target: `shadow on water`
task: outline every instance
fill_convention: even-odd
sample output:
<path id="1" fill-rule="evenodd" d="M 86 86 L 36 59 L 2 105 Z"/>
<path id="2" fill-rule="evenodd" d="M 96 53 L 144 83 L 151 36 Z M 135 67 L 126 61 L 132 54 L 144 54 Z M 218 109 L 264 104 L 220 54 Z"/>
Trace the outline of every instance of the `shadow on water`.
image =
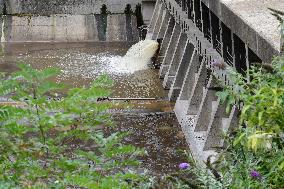
<path id="1" fill-rule="evenodd" d="M 112 97 L 131 98 L 155 98 L 159 100 L 151 101 L 130 101 L 125 104 L 131 108 L 127 109 L 115 108 L 110 111 L 117 126 L 106 129 L 106 132 L 125 131 L 132 133 L 124 139 L 124 142 L 145 148 L 148 155 L 140 158 L 143 163 L 143 168 L 148 170 L 154 175 L 161 175 L 167 173 L 174 173 L 178 168 L 178 164 L 186 159 L 182 153 L 187 147 L 186 142 L 176 118 L 173 112 L 173 104 L 165 100 L 166 94 L 158 77 L 156 70 L 150 68 L 132 73 L 120 73 L 118 69 L 120 65 L 116 64 L 116 59 L 124 55 L 132 44 L 128 43 L 113 43 L 102 42 L 98 43 L 20 43 L 11 45 L 5 49 L 5 52 L 0 59 L 0 71 L 8 72 L 17 71 L 16 62 L 20 61 L 29 64 L 38 69 L 50 67 L 59 67 L 63 73 L 56 78 L 56 82 L 63 82 L 72 86 L 87 86 L 99 75 L 103 73 L 109 74 L 115 83 L 113 91 Z"/>

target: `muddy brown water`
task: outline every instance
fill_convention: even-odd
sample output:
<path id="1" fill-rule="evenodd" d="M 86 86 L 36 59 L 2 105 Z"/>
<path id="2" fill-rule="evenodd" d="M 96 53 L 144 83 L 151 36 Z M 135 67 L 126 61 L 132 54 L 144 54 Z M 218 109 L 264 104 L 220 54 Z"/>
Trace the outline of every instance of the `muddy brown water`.
<path id="1" fill-rule="evenodd" d="M 61 82 L 73 86 L 88 86 L 98 75 L 106 73 L 112 78 L 115 83 L 112 96 L 118 98 L 155 98 L 158 100 L 135 100 L 127 102 L 123 102 L 125 108 L 118 108 L 121 101 L 114 102 L 119 105 L 110 111 L 117 126 L 107 130 L 108 132 L 125 131 L 131 134 L 124 138 L 124 143 L 131 144 L 146 149 L 147 155 L 141 158 L 143 168 L 155 175 L 162 175 L 168 173 L 173 173 L 178 170 L 178 164 L 187 160 L 182 151 L 187 150 L 187 145 L 177 120 L 173 112 L 173 103 L 165 101 L 167 92 L 163 90 L 161 81 L 158 77 L 158 72 L 149 65 L 149 69 L 137 71 L 133 73 L 126 73 L 120 72 L 120 65 L 116 63 L 117 58 L 125 54 L 132 44 L 128 43 L 109 43 L 105 42 L 93 43 L 16 43 L 2 46 L 0 61 L 0 72 L 11 72 L 17 70 L 17 62 L 23 62 L 32 65 L 34 68 L 41 69 L 49 67 L 58 67 L 62 72 L 56 79 L 57 82 Z"/>

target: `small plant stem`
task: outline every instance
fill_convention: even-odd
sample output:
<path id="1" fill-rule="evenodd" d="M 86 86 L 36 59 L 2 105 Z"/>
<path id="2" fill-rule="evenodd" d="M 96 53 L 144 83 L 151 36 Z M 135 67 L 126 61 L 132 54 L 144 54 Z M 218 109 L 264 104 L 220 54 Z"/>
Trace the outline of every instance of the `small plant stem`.
<path id="1" fill-rule="evenodd" d="M 40 131 L 44 146 L 46 146 L 46 139 L 42 125 L 40 124 L 41 116 L 40 118 L 39 107 L 37 103 L 35 106 L 36 110 L 36 114 L 38 119 L 38 124 Z M 37 97 L 37 95 L 36 90 L 34 84 L 33 87 L 33 96 L 35 100 Z M 46 151 L 46 156 L 48 159 L 49 153 L 48 148 L 44 147 Z"/>

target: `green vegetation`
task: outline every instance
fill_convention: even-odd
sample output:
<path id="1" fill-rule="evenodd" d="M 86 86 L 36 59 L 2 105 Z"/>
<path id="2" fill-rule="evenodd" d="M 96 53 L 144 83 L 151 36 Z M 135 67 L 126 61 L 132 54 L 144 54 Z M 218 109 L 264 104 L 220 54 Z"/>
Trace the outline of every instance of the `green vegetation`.
<path id="1" fill-rule="evenodd" d="M 0 188 L 61 188 L 72 187 L 95 188 L 132 188 L 137 185 L 138 181 L 145 178 L 130 171 L 133 166 L 138 166 L 139 162 L 136 160 L 136 156 L 143 154 L 143 150 L 134 147 L 130 145 L 123 145 L 120 140 L 126 135 L 123 133 L 114 133 L 110 136 L 105 136 L 101 125 L 112 125 L 106 110 L 111 107 L 111 104 L 99 103 L 95 100 L 99 97 L 106 96 L 110 94 L 109 88 L 112 84 L 108 77 L 104 76 L 99 77 L 89 88 L 78 88 L 70 89 L 68 93 L 64 98 L 58 99 L 57 91 L 63 88 L 62 84 L 53 83 L 48 79 L 59 73 L 58 70 L 51 68 L 40 71 L 34 70 L 30 66 L 23 64 L 19 64 L 20 70 L 8 77 L 1 73 L 0 88 L 0 96 L 7 95 L 17 103 L 12 105 L 1 106 L 0 113 L 0 149 L 1 153 L 0 160 Z"/>
<path id="2" fill-rule="evenodd" d="M 249 76 L 251 79 L 248 83 L 244 77 L 232 71 L 232 78 L 234 78 L 236 84 L 234 88 L 229 87 L 224 91 L 218 94 L 223 101 L 228 101 L 229 107 L 234 101 L 242 103 L 240 121 L 240 127 L 227 137 L 229 144 L 228 148 L 224 151 L 219 160 L 218 170 L 224 175 L 230 173 L 232 180 L 229 185 L 233 188 L 242 186 L 244 188 L 280 188 L 284 187 L 284 142 L 283 137 L 284 125 L 284 121 L 283 117 L 284 113 L 284 57 L 278 57 L 273 60 L 272 65 L 264 64 L 251 67 Z M 256 172 L 260 175 L 257 179 L 252 174 Z"/>
<path id="3" fill-rule="evenodd" d="M 230 188 L 234 189 L 245 188 L 252 188 L 256 189 L 261 188 L 284 188 L 284 117 L 284 57 L 276 57 L 271 64 L 257 64 L 249 70 L 249 75 L 250 81 L 245 77 L 233 70 L 230 71 L 231 79 L 234 79 L 234 87 L 227 87 L 222 91 L 218 92 L 218 96 L 222 99 L 223 103 L 227 103 L 228 107 L 228 112 L 236 103 L 241 105 L 240 122 L 238 128 L 233 128 L 229 133 L 224 136 L 226 144 L 225 149 L 222 149 L 216 161 L 211 164 L 211 157 L 209 157 L 207 162 L 203 165 L 194 161 L 191 155 L 189 155 L 189 167 L 183 170 L 183 174 L 188 175 L 187 178 L 192 178 L 195 180 L 182 179 L 181 174 L 174 176 L 181 187 L 176 188 L 198 188 L 219 189 Z"/>

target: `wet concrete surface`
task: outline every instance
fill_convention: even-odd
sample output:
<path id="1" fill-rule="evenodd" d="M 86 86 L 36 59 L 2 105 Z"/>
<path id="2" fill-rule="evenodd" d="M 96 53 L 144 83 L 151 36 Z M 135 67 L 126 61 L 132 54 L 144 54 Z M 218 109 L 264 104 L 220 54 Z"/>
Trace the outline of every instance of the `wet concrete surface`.
<path id="1" fill-rule="evenodd" d="M 20 43 L 7 46 L 2 50 L 0 61 L 0 72 L 11 72 L 17 70 L 16 62 L 23 62 L 29 64 L 38 69 L 50 67 L 57 67 L 63 72 L 54 80 L 73 86 L 87 86 L 99 75 L 105 73 L 109 75 L 115 81 L 112 97 L 127 98 L 154 98 L 157 100 L 138 100 L 126 102 L 116 101 L 114 108 L 110 110 L 116 126 L 106 130 L 109 132 L 124 131 L 131 133 L 124 140 L 125 143 L 134 145 L 146 149 L 147 155 L 139 159 L 142 161 L 142 167 L 154 175 L 162 175 L 166 173 L 172 173 L 178 170 L 178 164 L 187 160 L 182 151 L 187 149 L 187 145 L 177 120 L 173 112 L 173 103 L 166 101 L 166 91 L 163 90 L 161 82 L 158 77 L 157 71 L 151 68 L 131 73 L 122 73 L 118 70 L 121 65 L 116 64 L 117 58 L 124 55 L 132 44 L 126 43 L 110 43 L 103 42 L 99 43 L 29 43 L 23 44 Z"/>

